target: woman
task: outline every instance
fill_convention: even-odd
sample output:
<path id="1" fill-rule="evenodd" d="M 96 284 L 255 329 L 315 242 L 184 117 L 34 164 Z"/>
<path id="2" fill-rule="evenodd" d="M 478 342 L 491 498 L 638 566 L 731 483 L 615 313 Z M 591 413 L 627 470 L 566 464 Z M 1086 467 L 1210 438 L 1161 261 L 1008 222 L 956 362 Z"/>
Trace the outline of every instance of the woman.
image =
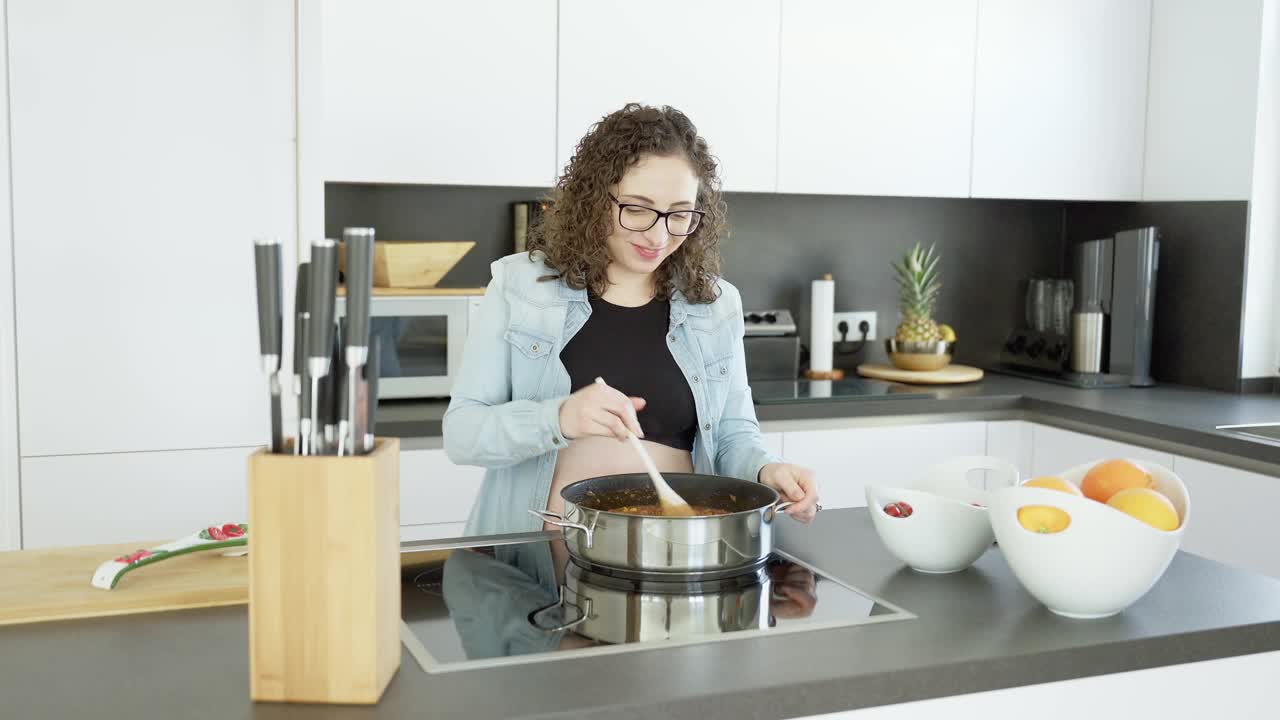
<path id="1" fill-rule="evenodd" d="M 561 510 L 560 489 L 583 478 L 645 471 L 637 454 L 623 443 L 629 430 L 642 439 L 660 471 L 717 474 L 761 482 L 795 503 L 786 512 L 807 523 L 816 512 L 817 490 L 811 471 L 773 458 L 762 445 L 745 372 L 742 309 L 738 290 L 719 277 L 718 241 L 726 225 L 715 159 L 689 119 L 677 110 L 629 105 L 599 121 L 582 140 L 553 193 L 553 209 L 534 230 L 528 251 L 492 263 L 492 280 L 469 330 L 463 361 L 444 420 L 444 449 L 455 463 L 489 467 L 467 527 L 468 535 L 538 530 L 544 525 L 527 510 Z"/>

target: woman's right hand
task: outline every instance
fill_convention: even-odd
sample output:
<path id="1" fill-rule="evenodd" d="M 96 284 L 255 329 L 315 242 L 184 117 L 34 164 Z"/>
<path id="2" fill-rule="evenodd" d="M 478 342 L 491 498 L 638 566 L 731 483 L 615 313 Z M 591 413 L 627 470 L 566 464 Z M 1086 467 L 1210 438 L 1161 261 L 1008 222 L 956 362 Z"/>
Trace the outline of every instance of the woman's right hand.
<path id="1" fill-rule="evenodd" d="M 644 408 L 646 402 L 643 398 L 627 396 L 618 390 L 601 383 L 592 383 L 571 394 L 560 407 L 559 416 L 562 435 L 571 440 L 586 436 L 615 437 L 620 440 L 626 440 L 628 430 L 640 438 L 644 437 L 636 413 Z"/>

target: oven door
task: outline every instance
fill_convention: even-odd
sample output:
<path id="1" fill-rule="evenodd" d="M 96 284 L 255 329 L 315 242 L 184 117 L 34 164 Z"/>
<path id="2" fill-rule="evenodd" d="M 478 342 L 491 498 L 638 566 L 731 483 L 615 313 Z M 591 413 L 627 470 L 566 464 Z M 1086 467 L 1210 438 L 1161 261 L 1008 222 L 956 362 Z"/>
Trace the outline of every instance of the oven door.
<path id="1" fill-rule="evenodd" d="M 449 396 L 452 382 L 461 363 L 467 327 L 469 301 L 468 297 L 446 296 L 375 296 L 371 300 L 370 336 L 380 341 L 379 395 L 383 398 L 440 398 Z M 345 304 L 340 296 L 337 307 L 339 317 L 344 316 Z"/>

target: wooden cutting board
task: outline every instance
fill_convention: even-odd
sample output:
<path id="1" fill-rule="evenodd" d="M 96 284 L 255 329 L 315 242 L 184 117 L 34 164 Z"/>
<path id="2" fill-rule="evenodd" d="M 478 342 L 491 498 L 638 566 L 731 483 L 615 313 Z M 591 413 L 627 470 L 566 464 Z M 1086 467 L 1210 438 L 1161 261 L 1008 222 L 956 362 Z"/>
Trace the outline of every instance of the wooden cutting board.
<path id="1" fill-rule="evenodd" d="M 92 587 L 90 581 L 96 568 L 104 561 L 144 548 L 154 547 L 166 541 L 7 552 L 0 553 L 0 625 L 248 603 L 248 557 L 225 557 L 222 550 L 209 550 L 173 558 L 126 573 L 113 591 Z"/>
<path id="2" fill-rule="evenodd" d="M 939 370 L 931 371 L 905 371 L 889 365 L 871 364 L 864 364 L 857 367 L 858 374 L 866 377 L 908 384 L 950 384 L 974 382 L 982 379 L 984 375 L 983 370 L 969 366 L 953 364 Z"/>
<path id="3" fill-rule="evenodd" d="M 383 297 L 444 296 L 484 296 L 486 288 L 482 287 L 434 288 L 402 288 L 374 287 L 372 291 L 373 296 Z M 345 286 L 339 285 L 337 289 L 337 295 L 345 296 Z"/>
<path id="4" fill-rule="evenodd" d="M 248 557 L 225 557 L 222 550 L 197 552 L 169 559 L 126 573 L 113 590 L 102 590 L 90 585 L 90 579 L 101 562 L 144 548 L 156 547 L 160 542 L 89 546 L 44 550 L 0 552 L 0 626 L 14 624 L 240 604 L 248 603 Z M 402 553 L 402 567 L 443 563 L 451 550 L 420 550 Z"/>

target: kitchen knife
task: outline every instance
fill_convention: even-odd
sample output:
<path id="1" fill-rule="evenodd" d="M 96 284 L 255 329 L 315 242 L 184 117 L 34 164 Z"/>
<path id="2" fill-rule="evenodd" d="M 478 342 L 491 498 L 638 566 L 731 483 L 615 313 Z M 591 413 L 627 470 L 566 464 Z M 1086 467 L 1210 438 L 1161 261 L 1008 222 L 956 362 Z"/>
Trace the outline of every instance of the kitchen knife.
<path id="1" fill-rule="evenodd" d="M 281 258 L 282 246 L 279 238 L 255 238 L 254 245 L 260 352 L 264 371 L 269 375 L 270 405 L 271 453 L 281 453 L 284 449 L 281 401 L 282 392 L 279 378 L 282 350 L 282 262 Z"/>
<path id="2" fill-rule="evenodd" d="M 369 348 L 368 360 L 364 367 L 365 385 L 365 423 L 362 440 L 364 453 L 372 452 L 375 441 L 375 429 L 378 398 L 378 383 L 380 371 L 381 338 L 375 335 L 371 340 Z"/>
<path id="3" fill-rule="evenodd" d="M 324 443 L 321 454 L 336 454 L 338 422 L 342 400 L 343 364 L 342 360 L 341 323 L 335 331 L 330 357 L 331 369 L 328 375 L 324 378 L 321 386 L 323 396 L 321 410 L 323 417 L 322 424 Z"/>
<path id="4" fill-rule="evenodd" d="M 357 447 L 363 446 L 363 438 L 356 437 L 354 420 L 357 409 L 357 382 L 362 367 L 368 360 L 369 332 L 375 233 L 373 228 L 350 227 L 343 230 L 343 241 L 345 245 L 346 325 L 344 356 L 347 369 L 346 377 L 345 407 L 339 421 L 339 454 L 357 454 Z"/>
<path id="5" fill-rule="evenodd" d="M 300 263 L 297 268 L 296 287 L 295 286 L 293 365 L 294 376 L 293 381 L 294 391 L 298 404 L 298 430 L 295 442 L 295 454 L 308 455 L 310 430 L 310 384 L 307 375 L 306 348 L 306 338 L 309 322 L 309 291 L 310 269 L 309 263 Z"/>
<path id="6" fill-rule="evenodd" d="M 332 345 L 334 338 L 334 312 L 337 268 L 336 263 L 337 248 L 334 240 L 325 238 L 313 241 L 311 248 L 309 293 L 310 318 L 307 342 L 307 368 L 311 381 L 313 399 L 318 399 L 320 380 L 328 375 L 331 370 Z M 322 429 L 319 423 L 319 404 L 313 402 L 311 410 L 311 429 L 313 439 L 318 438 Z M 314 441 L 312 446 L 320 444 Z"/>

